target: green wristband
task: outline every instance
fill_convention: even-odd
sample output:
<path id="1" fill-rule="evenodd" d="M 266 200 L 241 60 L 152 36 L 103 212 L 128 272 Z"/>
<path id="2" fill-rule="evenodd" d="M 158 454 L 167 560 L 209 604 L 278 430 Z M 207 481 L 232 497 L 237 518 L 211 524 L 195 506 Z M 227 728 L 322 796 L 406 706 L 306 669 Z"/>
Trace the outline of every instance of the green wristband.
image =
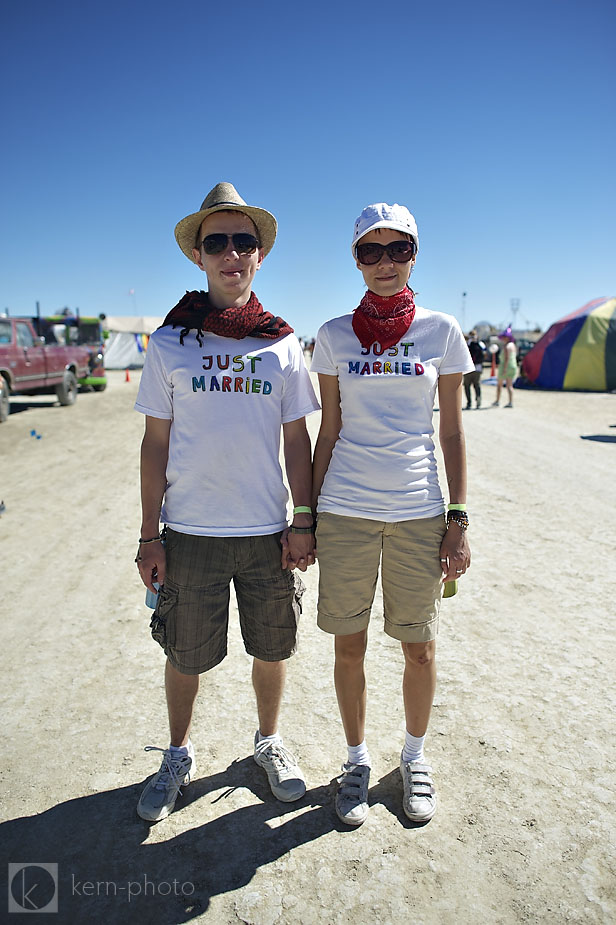
<path id="1" fill-rule="evenodd" d="M 466 504 L 450 504 L 452 503 L 448 504 L 448 511 L 461 511 L 466 512 L 467 509 Z"/>
<path id="2" fill-rule="evenodd" d="M 293 508 L 293 515 L 297 514 L 304 513 L 312 514 L 312 508 L 308 506 L 297 506 Z"/>

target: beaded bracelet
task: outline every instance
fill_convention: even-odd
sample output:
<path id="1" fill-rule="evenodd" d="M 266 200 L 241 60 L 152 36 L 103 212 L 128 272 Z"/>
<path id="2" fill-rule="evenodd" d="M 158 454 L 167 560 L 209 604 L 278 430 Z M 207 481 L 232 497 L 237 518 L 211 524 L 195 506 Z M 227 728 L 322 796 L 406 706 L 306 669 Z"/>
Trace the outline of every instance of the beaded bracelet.
<path id="1" fill-rule="evenodd" d="M 305 527 L 301 527 L 291 526 L 288 531 L 295 534 L 309 534 L 314 532 L 314 526 Z"/>
<path id="2" fill-rule="evenodd" d="M 447 515 L 447 525 L 452 522 L 455 522 L 463 532 L 467 530 L 469 525 L 469 521 L 468 514 L 464 511 L 455 511 L 449 511 Z"/>
<path id="3" fill-rule="evenodd" d="M 160 541 L 161 540 L 161 536 L 160 534 L 157 536 L 152 538 L 146 539 L 141 539 L 141 538 L 138 540 L 139 546 L 151 543 Z"/>

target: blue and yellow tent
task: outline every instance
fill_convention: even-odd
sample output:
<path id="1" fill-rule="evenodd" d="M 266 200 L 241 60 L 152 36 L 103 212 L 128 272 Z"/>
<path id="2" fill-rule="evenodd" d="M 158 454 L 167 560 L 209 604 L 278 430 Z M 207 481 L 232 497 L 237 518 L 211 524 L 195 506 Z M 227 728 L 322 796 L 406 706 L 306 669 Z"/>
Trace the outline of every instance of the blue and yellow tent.
<path id="1" fill-rule="evenodd" d="M 616 298 L 598 298 L 554 323 L 523 359 L 522 366 L 522 375 L 526 382 L 519 383 L 549 389 L 603 391 L 616 391 Z"/>

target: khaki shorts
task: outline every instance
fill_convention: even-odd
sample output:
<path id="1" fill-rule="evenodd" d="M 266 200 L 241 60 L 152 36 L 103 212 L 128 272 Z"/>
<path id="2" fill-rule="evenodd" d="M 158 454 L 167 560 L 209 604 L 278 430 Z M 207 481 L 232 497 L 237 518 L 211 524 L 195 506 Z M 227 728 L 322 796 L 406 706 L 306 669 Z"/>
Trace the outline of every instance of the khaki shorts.
<path id="1" fill-rule="evenodd" d="M 212 668 L 223 660 L 227 652 L 227 637 L 231 580 L 236 592 L 241 631 L 247 653 L 263 661 L 279 661 L 289 658 L 296 650 L 297 626 L 301 610 L 301 598 L 305 588 L 296 573 L 281 568 L 280 533 L 262 536 L 234 537 L 214 537 L 183 534 L 166 528 L 166 578 L 159 594 L 151 625 L 153 637 L 160 643 L 173 667 L 183 674 L 199 674 Z"/>
<path id="2" fill-rule="evenodd" d="M 382 576 L 385 633 L 403 642 L 422 642 L 434 639 L 437 633 L 442 587 L 439 555 L 441 542 L 446 531 L 445 516 L 391 523 L 319 512 L 316 535 L 319 570 L 318 626 L 325 631 L 337 635 L 348 635 L 364 630 L 368 627 L 380 564 Z"/>

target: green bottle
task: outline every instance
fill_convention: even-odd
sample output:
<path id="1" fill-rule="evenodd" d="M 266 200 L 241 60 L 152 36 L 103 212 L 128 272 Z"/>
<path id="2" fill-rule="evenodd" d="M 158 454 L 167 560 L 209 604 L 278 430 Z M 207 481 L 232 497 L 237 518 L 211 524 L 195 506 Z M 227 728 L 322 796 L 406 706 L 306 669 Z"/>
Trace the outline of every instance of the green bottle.
<path id="1" fill-rule="evenodd" d="M 453 596 L 457 593 L 458 589 L 458 580 L 453 580 L 444 583 L 443 598 L 448 598 Z"/>

